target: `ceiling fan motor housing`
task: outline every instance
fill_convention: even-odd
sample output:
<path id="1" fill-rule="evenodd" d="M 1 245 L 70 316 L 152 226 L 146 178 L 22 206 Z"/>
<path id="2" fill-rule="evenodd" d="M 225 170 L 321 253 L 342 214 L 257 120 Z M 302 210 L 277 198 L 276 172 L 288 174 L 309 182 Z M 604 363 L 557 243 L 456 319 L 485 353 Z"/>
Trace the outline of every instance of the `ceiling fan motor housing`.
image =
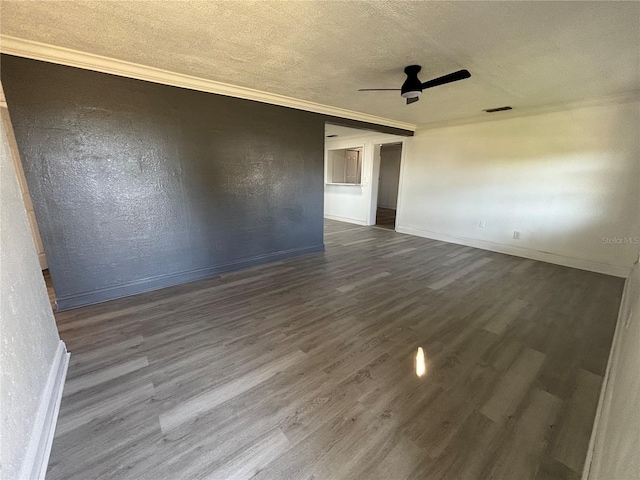
<path id="1" fill-rule="evenodd" d="M 359 91 L 401 91 L 401 96 L 406 99 L 407 105 L 417 102 L 420 98 L 421 93 L 425 89 L 434 87 L 469 78 L 471 75 L 468 70 L 460 70 L 428 81 L 423 83 L 418 79 L 418 74 L 421 70 L 421 66 L 417 65 L 408 65 L 404 70 L 407 77 L 401 88 L 402 89 L 386 88 L 375 88 L 359 89 Z"/>
<path id="2" fill-rule="evenodd" d="M 419 96 L 422 92 L 422 83 L 419 79 L 417 75 L 421 71 L 421 66 L 417 65 L 410 65 L 405 68 L 404 71 L 407 77 L 401 88 L 401 96 L 404 98 L 414 98 Z"/>

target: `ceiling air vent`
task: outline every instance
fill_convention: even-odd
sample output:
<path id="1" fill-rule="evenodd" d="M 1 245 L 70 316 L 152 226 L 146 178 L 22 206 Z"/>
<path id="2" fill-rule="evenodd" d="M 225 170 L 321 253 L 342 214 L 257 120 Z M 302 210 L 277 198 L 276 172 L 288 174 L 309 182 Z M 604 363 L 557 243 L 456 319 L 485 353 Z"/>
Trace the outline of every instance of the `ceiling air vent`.
<path id="1" fill-rule="evenodd" d="M 487 109 L 482 110 L 487 113 L 493 113 L 503 111 L 512 110 L 512 107 L 510 106 L 504 106 L 502 107 Z"/>

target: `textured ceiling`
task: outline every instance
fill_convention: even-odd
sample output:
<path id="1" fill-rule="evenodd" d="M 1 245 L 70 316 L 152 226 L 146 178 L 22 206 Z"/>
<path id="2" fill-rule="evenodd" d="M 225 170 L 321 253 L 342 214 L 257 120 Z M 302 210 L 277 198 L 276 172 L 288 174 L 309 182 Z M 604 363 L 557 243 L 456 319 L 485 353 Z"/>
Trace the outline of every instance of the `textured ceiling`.
<path id="1" fill-rule="evenodd" d="M 479 115 L 482 109 L 509 104 L 519 109 L 640 92 L 640 2 L 404 2 L 386 1 L 364 2 L 270 2 L 99 1 L 63 2 L 1 1 L 1 32 L 7 35 L 83 51 L 195 76 L 416 124 L 456 120 Z M 466 67 L 473 75 L 470 79 L 424 91 L 421 101 L 407 107 L 397 92 L 359 93 L 357 88 L 372 87 L 399 88 L 404 79 L 403 66 L 416 63 L 423 66 L 422 81 Z"/>

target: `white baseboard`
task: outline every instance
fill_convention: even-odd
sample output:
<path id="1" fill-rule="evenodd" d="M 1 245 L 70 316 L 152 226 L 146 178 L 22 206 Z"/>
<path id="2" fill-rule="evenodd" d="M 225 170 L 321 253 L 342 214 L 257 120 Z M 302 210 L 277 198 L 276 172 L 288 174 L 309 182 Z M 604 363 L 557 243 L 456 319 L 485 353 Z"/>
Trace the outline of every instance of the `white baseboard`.
<path id="1" fill-rule="evenodd" d="M 599 431 L 603 430 L 604 425 L 607 423 L 608 414 L 608 410 L 605 406 L 605 395 L 608 388 L 612 388 L 613 381 L 615 377 L 615 372 L 613 372 L 613 367 L 617 362 L 619 347 L 621 336 L 621 327 L 625 304 L 628 296 L 628 290 L 630 279 L 626 279 L 624 288 L 618 317 L 617 319 L 615 331 L 604 377 L 602 384 L 596 413 L 585 463 L 582 474 L 582 480 L 587 480 L 590 474 L 595 446 L 595 442 Z"/>
<path id="2" fill-rule="evenodd" d="M 363 220 L 359 219 L 354 219 L 354 218 L 338 216 L 336 215 L 324 214 L 324 218 L 339 221 L 356 224 L 364 226 L 367 226 L 367 222 Z"/>
<path id="3" fill-rule="evenodd" d="M 50 370 L 45 389 L 42 395 L 35 422 L 23 464 L 21 478 L 44 480 L 54 436 L 70 355 L 66 350 L 64 342 L 60 341 L 59 345 Z"/>
<path id="4" fill-rule="evenodd" d="M 396 231 L 402 233 L 473 247 L 505 254 L 517 256 L 559 265 L 615 276 L 624 278 L 628 277 L 631 271 L 631 267 L 614 266 L 547 252 L 543 252 L 514 246 L 501 244 L 475 239 L 452 236 L 448 235 L 412 227 L 400 226 L 396 226 Z"/>
<path id="5" fill-rule="evenodd" d="M 606 478 L 606 473 L 601 472 L 602 452 L 602 444 L 606 443 L 608 427 L 612 406 L 612 400 L 621 349 L 623 344 L 624 328 L 623 324 L 632 313 L 633 309 L 632 303 L 634 299 L 630 291 L 634 278 L 630 277 L 626 280 L 622 296 L 613 340 L 602 385 L 594 422 L 582 475 L 582 480 Z M 634 268 L 639 268 L 637 262 Z M 598 448 L 599 454 L 595 453 Z"/>

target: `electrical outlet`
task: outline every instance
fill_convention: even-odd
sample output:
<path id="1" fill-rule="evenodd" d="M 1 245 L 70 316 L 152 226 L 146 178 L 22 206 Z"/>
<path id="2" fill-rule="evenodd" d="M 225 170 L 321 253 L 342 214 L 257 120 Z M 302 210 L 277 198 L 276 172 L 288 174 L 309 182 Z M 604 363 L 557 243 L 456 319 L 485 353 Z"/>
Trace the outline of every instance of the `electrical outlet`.
<path id="1" fill-rule="evenodd" d="M 480 220 L 478 226 L 480 228 L 485 228 L 486 224 L 484 220 Z"/>
<path id="2" fill-rule="evenodd" d="M 513 235 L 513 239 L 520 239 L 520 232 L 518 231 L 514 231 Z"/>

